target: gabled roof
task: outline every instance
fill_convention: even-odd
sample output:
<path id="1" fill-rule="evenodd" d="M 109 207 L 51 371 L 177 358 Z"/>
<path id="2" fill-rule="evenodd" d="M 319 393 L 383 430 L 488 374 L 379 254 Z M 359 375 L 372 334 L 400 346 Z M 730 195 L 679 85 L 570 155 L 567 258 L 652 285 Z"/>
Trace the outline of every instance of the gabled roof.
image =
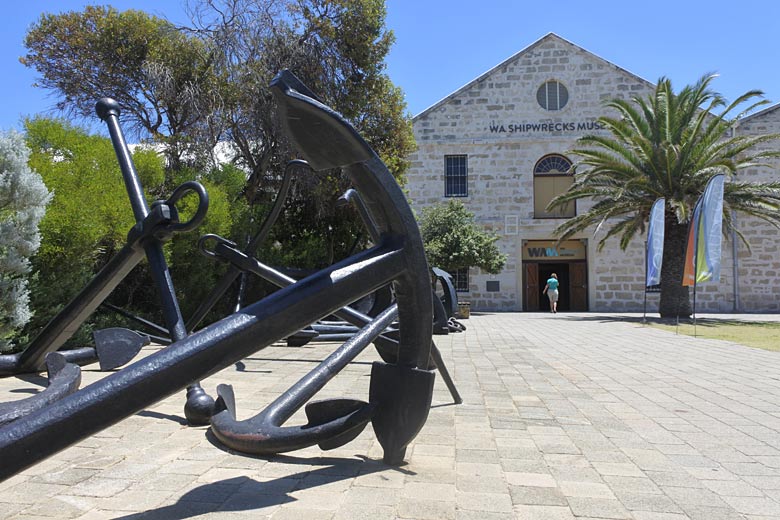
<path id="1" fill-rule="evenodd" d="M 759 118 L 767 115 L 780 109 L 780 103 L 775 103 L 775 104 L 744 117 L 740 123 L 747 122 L 752 122 L 753 119 Z"/>
<path id="2" fill-rule="evenodd" d="M 476 78 L 413 117 L 413 121 L 417 119 L 445 104 L 452 99 L 488 77 L 496 71 L 511 62 L 518 59 L 523 55 L 546 42 L 552 40 L 557 40 L 578 50 L 588 54 L 603 62 L 617 71 L 633 77 L 639 82 L 644 83 L 654 89 L 655 84 L 614 64 L 587 50 L 567 40 L 552 32 L 551 32 L 536 41 L 487 71 Z"/>

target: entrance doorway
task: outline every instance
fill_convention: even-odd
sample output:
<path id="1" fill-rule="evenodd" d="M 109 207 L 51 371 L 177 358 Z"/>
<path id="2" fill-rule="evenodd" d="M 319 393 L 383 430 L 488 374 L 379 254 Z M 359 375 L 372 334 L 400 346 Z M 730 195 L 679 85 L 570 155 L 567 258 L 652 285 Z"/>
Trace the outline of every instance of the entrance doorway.
<path id="1" fill-rule="evenodd" d="M 550 311 L 550 304 L 547 295 L 542 293 L 547 281 L 554 272 L 557 276 L 559 283 L 559 293 L 558 310 L 562 312 L 568 311 L 575 312 L 588 311 L 587 296 L 587 269 L 585 261 L 557 262 L 524 262 L 525 286 L 523 311 Z"/>

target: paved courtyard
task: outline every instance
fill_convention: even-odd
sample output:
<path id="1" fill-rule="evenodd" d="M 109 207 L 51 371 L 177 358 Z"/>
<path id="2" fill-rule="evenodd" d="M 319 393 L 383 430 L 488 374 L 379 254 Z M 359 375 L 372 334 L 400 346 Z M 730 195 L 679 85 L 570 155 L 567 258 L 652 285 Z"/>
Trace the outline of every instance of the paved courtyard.
<path id="1" fill-rule="evenodd" d="M 407 465 L 395 469 L 381 464 L 382 451 L 369 427 L 353 442 L 327 453 L 316 447 L 267 459 L 230 453 L 218 446 L 206 427 L 190 428 L 183 423 L 183 393 L 167 399 L 0 484 L 0 518 L 25 519 L 184 519 L 188 518 L 355 519 L 615 519 L 660 520 L 780 519 L 780 353 L 762 351 L 729 343 L 677 335 L 647 327 L 613 314 L 472 314 L 465 333 L 435 337 L 465 403 L 456 406 L 439 377 L 428 422 L 407 452 Z M 210 394 L 220 382 L 235 386 L 239 419 L 253 416 L 328 354 L 333 345 L 313 344 L 296 348 L 274 345 L 203 382 Z M 367 397 L 370 363 L 379 357 L 369 348 L 316 397 Z M 20 399 L 41 380 L 0 379 L 0 400 Z M 102 376 L 96 369 L 84 367 L 84 385 Z M 290 423 L 304 423 L 300 413 Z"/>

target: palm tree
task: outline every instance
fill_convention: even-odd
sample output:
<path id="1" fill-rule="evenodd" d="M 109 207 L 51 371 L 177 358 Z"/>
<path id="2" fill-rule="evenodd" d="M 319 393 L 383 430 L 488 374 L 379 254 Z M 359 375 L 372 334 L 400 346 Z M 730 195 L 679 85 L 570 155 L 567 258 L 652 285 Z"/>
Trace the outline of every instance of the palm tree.
<path id="1" fill-rule="evenodd" d="M 710 89 L 710 84 L 717 75 L 707 74 L 675 95 L 670 79 L 661 77 L 654 92 L 645 98 L 635 97 L 630 100 L 614 99 L 605 105 L 616 111 L 618 117 L 602 117 L 598 120 L 611 135 L 587 135 L 578 140 L 579 147 L 571 152 L 581 158 L 574 166 L 574 181 L 569 190 L 553 199 L 548 208 L 558 207 L 579 199 L 592 199 L 595 203 L 589 210 L 561 224 L 555 231 L 561 241 L 592 226 L 607 229 L 597 245 L 600 251 L 610 237 L 617 236 L 624 251 L 635 236 L 644 232 L 652 204 L 659 197 L 666 198 L 664 252 L 661 279 L 660 317 L 691 316 L 688 288 L 681 285 L 688 223 L 695 205 L 710 177 L 723 172 L 728 180 L 724 188 L 723 229 L 726 236 L 732 231 L 732 212 L 740 212 L 760 218 L 780 228 L 780 182 L 758 183 L 740 182 L 736 174 L 740 169 L 768 165 L 761 162 L 770 157 L 780 157 L 780 151 L 757 146 L 780 138 L 780 134 L 753 136 L 736 136 L 734 130 L 742 116 L 769 102 L 761 99 L 762 91 L 748 91 L 728 106 L 722 96 Z M 734 117 L 729 116 L 748 100 L 751 104 Z M 740 238 L 747 245 L 743 236 L 737 231 Z"/>

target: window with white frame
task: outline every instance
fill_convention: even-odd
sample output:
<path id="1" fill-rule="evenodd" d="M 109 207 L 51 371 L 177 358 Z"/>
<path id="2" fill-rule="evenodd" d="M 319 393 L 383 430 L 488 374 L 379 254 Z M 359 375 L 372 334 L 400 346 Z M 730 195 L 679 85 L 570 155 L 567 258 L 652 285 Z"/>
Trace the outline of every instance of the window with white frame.
<path id="1" fill-rule="evenodd" d="M 537 91 L 537 100 L 540 106 L 546 110 L 551 111 L 555 111 L 560 110 L 567 104 L 569 96 L 568 91 L 563 84 L 555 80 L 550 80 L 541 85 Z"/>
<path id="2" fill-rule="evenodd" d="M 468 196 L 468 166 L 467 155 L 447 155 L 445 158 L 445 197 L 464 197 Z"/>

